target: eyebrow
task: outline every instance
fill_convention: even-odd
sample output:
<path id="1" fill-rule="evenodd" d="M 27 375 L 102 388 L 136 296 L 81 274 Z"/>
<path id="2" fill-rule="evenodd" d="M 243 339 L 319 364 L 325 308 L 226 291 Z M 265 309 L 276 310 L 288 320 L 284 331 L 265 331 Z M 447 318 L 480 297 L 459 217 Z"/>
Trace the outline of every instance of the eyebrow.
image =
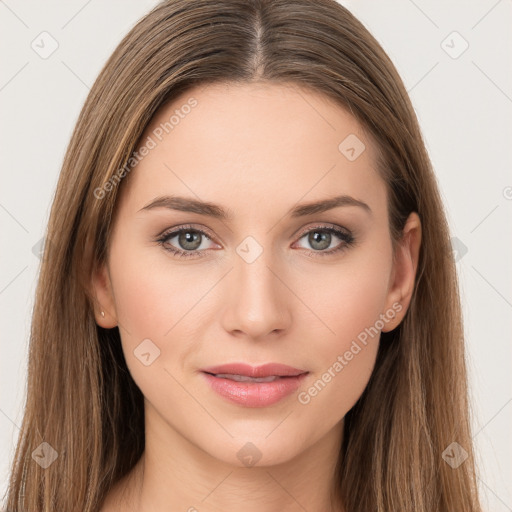
<path id="1" fill-rule="evenodd" d="M 233 214 L 231 210 L 227 210 L 216 204 L 191 198 L 176 196 L 158 196 L 138 211 L 146 211 L 158 208 L 165 208 L 180 211 L 194 213 L 228 221 L 233 219 Z M 347 195 L 342 195 L 318 201 L 302 204 L 291 209 L 287 214 L 294 218 L 302 217 L 327 211 L 339 207 L 353 206 L 361 208 L 372 216 L 372 211 L 369 205 L 359 200 Z"/>

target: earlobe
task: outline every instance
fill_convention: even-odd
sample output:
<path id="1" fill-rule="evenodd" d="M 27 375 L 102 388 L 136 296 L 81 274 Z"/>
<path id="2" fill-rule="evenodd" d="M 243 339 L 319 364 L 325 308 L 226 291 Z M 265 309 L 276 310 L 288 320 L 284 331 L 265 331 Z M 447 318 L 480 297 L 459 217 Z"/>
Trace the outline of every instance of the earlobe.
<path id="1" fill-rule="evenodd" d="M 409 216 L 404 227 L 402 237 L 397 246 L 392 277 L 390 284 L 387 303 L 387 308 L 396 312 L 394 318 L 386 324 L 382 331 L 385 332 L 391 331 L 399 325 L 404 317 L 409 307 L 414 289 L 416 279 L 421 243 L 421 222 L 417 212 L 412 212 Z"/>
<path id="2" fill-rule="evenodd" d="M 102 265 L 94 270 L 91 277 L 92 295 L 94 302 L 94 312 L 96 323 L 103 328 L 112 328 L 118 325 L 114 298 L 108 269 L 106 265 Z"/>

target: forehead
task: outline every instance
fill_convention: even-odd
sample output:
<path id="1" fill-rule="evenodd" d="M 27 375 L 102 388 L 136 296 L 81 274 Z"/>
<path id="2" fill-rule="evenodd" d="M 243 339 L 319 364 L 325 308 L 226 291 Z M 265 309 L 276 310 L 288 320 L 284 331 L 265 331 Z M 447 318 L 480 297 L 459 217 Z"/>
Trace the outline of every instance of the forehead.
<path id="1" fill-rule="evenodd" d="M 375 147 L 354 116 L 341 106 L 322 94 L 290 84 L 253 83 L 249 84 L 211 84 L 190 89 L 159 109 L 141 137 L 141 146 L 152 146 L 131 172 L 128 195 L 134 206 L 142 207 L 149 200 L 163 194 L 187 195 L 225 205 L 241 214 L 248 210 L 280 204 L 287 208 L 301 200 L 308 201 L 340 194 L 349 194 L 384 207 L 385 187 L 376 170 Z"/>

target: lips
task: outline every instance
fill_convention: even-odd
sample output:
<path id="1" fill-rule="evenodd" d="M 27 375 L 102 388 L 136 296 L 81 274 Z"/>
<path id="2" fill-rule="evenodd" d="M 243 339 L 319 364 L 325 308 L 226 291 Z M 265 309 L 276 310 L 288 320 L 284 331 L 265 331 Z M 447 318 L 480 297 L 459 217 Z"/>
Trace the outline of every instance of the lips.
<path id="1" fill-rule="evenodd" d="M 206 368 L 201 371 L 214 375 L 224 375 L 248 377 L 253 379 L 271 377 L 283 377 L 298 376 L 308 371 L 295 368 L 287 365 L 275 363 L 271 363 L 256 367 L 242 363 L 233 363 Z"/>
<path id="2" fill-rule="evenodd" d="M 235 363 L 206 368 L 201 371 L 213 391 L 232 402 L 248 407 L 265 407 L 275 403 L 297 390 L 301 382 L 309 372 L 282 364 L 273 363 L 255 367 L 241 363 Z"/>

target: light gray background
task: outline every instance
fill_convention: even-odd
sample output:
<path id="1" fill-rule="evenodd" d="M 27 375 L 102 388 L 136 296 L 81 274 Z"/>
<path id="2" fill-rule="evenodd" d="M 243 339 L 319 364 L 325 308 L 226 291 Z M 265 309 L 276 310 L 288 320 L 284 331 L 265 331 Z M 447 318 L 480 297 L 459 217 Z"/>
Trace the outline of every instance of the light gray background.
<path id="1" fill-rule="evenodd" d="M 451 1 L 401 0 L 392 1 L 342 1 L 369 29 L 392 58 L 409 91 L 420 122 L 447 209 L 448 218 L 459 256 L 458 266 L 464 308 L 473 409 L 474 438 L 481 470 L 479 481 L 486 510 L 512 512 L 512 445 L 510 438 L 512 411 L 510 322 L 512 305 L 511 238 L 512 183 L 511 166 L 512 116 L 512 0 Z M 0 373 L 0 494 L 5 491 L 9 465 L 21 421 L 25 387 L 28 338 L 39 260 L 31 250 L 43 236 L 63 156 L 80 109 L 98 72 L 121 38 L 156 2 L 151 0 L 72 0 L 67 2 L 0 0 L 0 32 L 2 65 L 0 77 L 1 143 L 0 236 L 2 257 L 0 275 L 1 346 Z M 30 45 L 43 45 L 40 34 L 45 30 L 59 43 L 56 51 L 44 60 Z"/>

